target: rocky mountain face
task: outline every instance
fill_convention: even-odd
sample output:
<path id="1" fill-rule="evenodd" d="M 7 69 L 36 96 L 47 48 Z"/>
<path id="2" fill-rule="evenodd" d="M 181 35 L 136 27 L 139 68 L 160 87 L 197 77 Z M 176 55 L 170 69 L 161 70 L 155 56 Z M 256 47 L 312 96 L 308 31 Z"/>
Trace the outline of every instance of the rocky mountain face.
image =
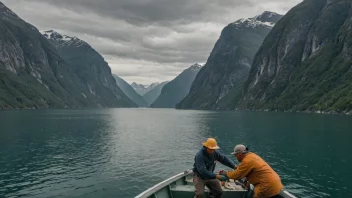
<path id="1" fill-rule="evenodd" d="M 197 64 L 192 65 L 192 66 L 185 70 L 173 80 L 168 83 L 162 88 L 161 93 L 151 106 L 151 107 L 156 108 L 174 108 L 176 104 L 182 100 L 189 92 L 191 86 L 194 80 L 198 73 L 201 69 L 201 65 Z"/>
<path id="2" fill-rule="evenodd" d="M 112 75 L 110 67 L 103 57 L 86 42 L 76 37 L 72 37 L 58 33 L 52 30 L 41 32 L 55 47 L 58 53 L 72 69 L 86 89 L 84 95 L 97 103 L 109 104 L 109 101 L 120 100 L 133 104 L 133 103 L 116 84 L 114 77 Z"/>
<path id="3" fill-rule="evenodd" d="M 175 107 L 182 109 L 234 109 L 241 95 L 245 81 L 248 77 L 252 62 L 256 53 L 264 39 L 275 24 L 282 16 L 272 12 L 265 12 L 260 15 L 247 19 L 241 19 L 230 24 L 222 30 L 221 35 L 214 47 L 204 67 L 198 74 L 192 85 L 189 94 Z"/>
<path id="4" fill-rule="evenodd" d="M 300 111 L 336 113 L 351 113 L 352 109 L 352 16 L 352 1 L 348 0 L 306 0 L 292 9 L 279 21 L 264 41 L 255 58 L 247 82 L 245 83 L 244 96 L 238 105 L 239 109 L 282 111 Z"/>
<path id="5" fill-rule="evenodd" d="M 121 78 L 116 75 L 113 75 L 119 88 L 135 103 L 140 107 L 146 107 L 150 106 L 148 104 L 141 95 L 138 94 L 133 88 L 133 87 Z"/>
<path id="6" fill-rule="evenodd" d="M 168 83 L 168 81 L 164 81 L 166 82 L 163 82 L 155 86 L 149 91 L 143 95 L 143 97 L 147 102 L 149 105 L 150 106 L 159 96 L 163 87 Z"/>
<path id="7" fill-rule="evenodd" d="M 131 85 L 135 90 L 138 94 L 142 96 L 153 89 L 161 83 L 156 82 L 149 85 L 138 84 L 134 82 Z"/>
<path id="8" fill-rule="evenodd" d="M 55 46 L 47 39 L 33 26 L 25 22 L 9 9 L 4 4 L 0 3 L 0 109 L 23 108 L 69 108 L 92 107 L 130 107 L 136 105 L 117 90 L 108 92 L 106 91 L 106 95 L 101 95 L 94 83 L 90 84 L 87 82 L 94 82 L 81 79 L 79 75 L 75 73 L 73 66 L 69 65 L 59 54 Z M 108 76 L 102 87 L 98 86 L 103 90 L 110 90 Z"/>

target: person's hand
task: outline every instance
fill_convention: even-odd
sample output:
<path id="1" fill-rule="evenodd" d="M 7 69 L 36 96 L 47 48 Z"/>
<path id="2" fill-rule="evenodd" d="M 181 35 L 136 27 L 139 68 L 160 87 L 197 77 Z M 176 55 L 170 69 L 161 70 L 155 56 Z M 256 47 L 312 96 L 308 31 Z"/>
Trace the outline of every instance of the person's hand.
<path id="1" fill-rule="evenodd" d="M 228 180 L 227 176 L 221 175 L 216 175 L 216 178 L 221 181 L 225 181 Z"/>
<path id="2" fill-rule="evenodd" d="M 220 174 L 221 175 L 227 176 L 227 171 L 223 170 Z"/>
<path id="3" fill-rule="evenodd" d="M 237 165 L 234 165 L 234 169 L 237 169 Z"/>

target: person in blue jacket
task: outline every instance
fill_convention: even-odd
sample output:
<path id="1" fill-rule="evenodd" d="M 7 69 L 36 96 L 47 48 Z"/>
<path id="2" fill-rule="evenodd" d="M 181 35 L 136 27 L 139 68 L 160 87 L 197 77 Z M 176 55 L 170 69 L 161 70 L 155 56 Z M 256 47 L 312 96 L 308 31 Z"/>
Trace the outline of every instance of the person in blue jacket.
<path id="1" fill-rule="evenodd" d="M 224 155 L 215 150 L 219 149 L 219 148 L 215 139 L 213 138 L 208 138 L 206 142 L 203 142 L 203 147 L 196 155 L 194 159 L 195 161 L 193 169 L 193 182 L 195 186 L 195 198 L 199 198 L 203 197 L 204 189 L 206 185 L 210 189 L 210 193 L 216 198 L 220 198 L 223 192 L 219 181 L 217 180 L 224 181 L 229 179 L 226 176 L 214 173 L 215 165 L 217 161 L 226 166 L 232 169 L 237 169 L 234 163 Z"/>

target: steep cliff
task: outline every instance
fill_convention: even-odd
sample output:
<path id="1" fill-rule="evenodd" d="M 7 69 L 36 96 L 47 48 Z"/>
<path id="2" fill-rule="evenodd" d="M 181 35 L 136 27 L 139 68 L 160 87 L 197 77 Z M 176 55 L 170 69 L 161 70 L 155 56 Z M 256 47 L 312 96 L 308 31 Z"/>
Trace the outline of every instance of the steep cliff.
<path id="1" fill-rule="evenodd" d="M 344 113 L 351 112 L 352 108 L 352 14 L 352 2 L 349 0 L 305 0 L 291 10 L 280 20 L 267 37 L 255 57 L 249 77 L 245 85 L 244 97 L 238 105 L 239 108 L 252 110 L 307 111 L 338 113 Z"/>
<path id="2" fill-rule="evenodd" d="M 55 47 L 60 57 L 68 64 L 84 86 L 84 95 L 90 100 L 94 101 L 94 103 L 113 107 L 113 102 L 117 100 L 133 105 L 133 103 L 117 85 L 110 68 L 108 64 L 100 54 L 84 41 L 76 37 L 72 37 L 64 35 L 52 30 L 41 32 Z"/>
<path id="3" fill-rule="evenodd" d="M 254 56 L 266 36 L 274 25 L 283 16 L 270 12 L 264 12 L 264 13 L 255 17 L 247 19 L 242 19 L 230 24 L 222 30 L 221 35 L 214 47 L 203 69 L 198 74 L 192 85 L 189 94 L 175 107 L 182 109 L 234 109 L 241 95 L 244 83 L 247 79 Z"/>
<path id="4" fill-rule="evenodd" d="M 25 22 L 9 9 L 4 4 L 0 3 L 0 109 L 23 108 L 69 108 L 92 107 L 129 107 L 134 105 L 131 101 L 127 100 L 118 92 L 110 93 L 111 97 L 108 100 L 97 94 L 94 95 L 94 90 L 90 91 L 89 86 L 82 81 L 72 68 L 59 54 L 54 46 L 33 26 Z"/>

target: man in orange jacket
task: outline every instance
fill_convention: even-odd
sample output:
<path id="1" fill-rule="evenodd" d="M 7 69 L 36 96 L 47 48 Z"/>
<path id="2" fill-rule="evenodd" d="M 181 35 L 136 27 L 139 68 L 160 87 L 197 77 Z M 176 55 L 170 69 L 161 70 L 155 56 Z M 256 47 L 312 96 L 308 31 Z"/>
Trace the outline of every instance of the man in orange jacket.
<path id="1" fill-rule="evenodd" d="M 246 177 L 249 182 L 255 186 L 254 191 L 254 198 L 264 198 L 281 197 L 278 195 L 283 188 L 279 175 L 260 157 L 252 152 L 248 152 L 248 149 L 243 145 L 237 145 L 234 149 L 233 155 L 234 155 L 240 163 L 236 170 L 225 173 L 228 178 L 236 180 Z"/>

